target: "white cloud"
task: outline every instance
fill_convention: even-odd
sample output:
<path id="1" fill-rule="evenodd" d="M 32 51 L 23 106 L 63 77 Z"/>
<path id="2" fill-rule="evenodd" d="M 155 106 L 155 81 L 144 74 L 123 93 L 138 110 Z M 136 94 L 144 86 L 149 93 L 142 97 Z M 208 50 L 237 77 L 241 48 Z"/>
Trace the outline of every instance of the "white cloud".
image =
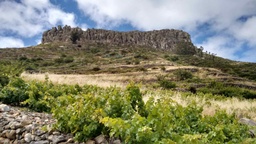
<path id="1" fill-rule="evenodd" d="M 126 21 L 130 22 L 134 26 L 138 28 L 146 30 L 164 28 L 183 28 L 187 30 L 193 30 L 199 25 L 206 22 L 210 21 L 216 25 L 216 28 L 223 29 L 223 27 L 229 26 L 231 22 L 243 15 L 255 14 L 256 11 L 252 5 L 256 5 L 256 1 L 252 0 L 224 0 L 207 0 L 209 1 L 201 0 L 179 0 L 181 1 L 173 0 L 140 0 L 142 1 L 132 0 L 127 1 L 121 0 L 99 0 L 95 1 L 87 0 L 76 0 L 80 9 L 86 14 L 92 16 L 90 17 L 100 25 L 107 26 L 110 24 L 115 24 L 119 21 Z"/>
<path id="2" fill-rule="evenodd" d="M 198 44 L 196 45 L 201 46 L 202 46 L 206 49 L 203 51 L 207 51 L 215 54 L 219 54 L 217 55 L 224 58 L 234 59 L 238 59 L 238 58 L 235 54 L 240 48 L 242 44 L 241 42 L 238 42 L 233 39 L 229 38 L 230 37 L 219 35 L 221 36 L 216 36 L 210 37 L 203 42 L 204 43 Z"/>
<path id="3" fill-rule="evenodd" d="M 52 8 L 48 10 L 48 20 L 51 25 L 55 25 L 59 22 L 64 23 L 62 24 L 68 25 L 73 27 L 77 25 L 75 24 L 74 20 L 75 18 L 74 14 L 69 13 L 65 13 L 62 11 L 58 9 L 54 9 Z"/>
<path id="4" fill-rule="evenodd" d="M 15 38 L 11 37 L 1 37 L 0 35 L 0 48 L 13 48 L 13 47 L 15 48 L 20 47 L 24 47 L 24 44 L 22 40 L 20 39 Z"/>
<path id="5" fill-rule="evenodd" d="M 134 27 L 141 30 L 148 30 L 170 28 L 181 29 L 197 35 L 198 34 L 212 33 L 210 38 L 202 42 L 206 50 L 213 52 L 225 57 L 239 59 L 237 52 L 242 50 L 242 44 L 245 43 L 250 46 L 253 51 L 256 49 L 256 4 L 256 0 L 187 0 L 131 0 L 99 0 L 95 1 L 89 0 L 76 0 L 80 10 L 84 12 L 85 15 L 89 16 L 92 20 L 96 22 L 98 27 L 105 28 L 109 28 L 117 26 L 124 23 L 129 23 Z M 208 27 L 206 31 L 200 31 L 207 23 Z M 256 61 L 255 57 L 253 61 Z"/>
<path id="6" fill-rule="evenodd" d="M 256 48 L 256 16 L 253 17 L 249 18 L 248 17 L 247 21 L 238 23 L 231 28 L 233 29 L 230 29 L 231 33 L 233 33 L 236 38 L 240 40 L 243 40 L 249 43 L 252 47 L 255 46 Z"/>
<path id="7" fill-rule="evenodd" d="M 1 2 L 0 0 L 0 35 L 18 35 L 24 37 L 32 37 L 41 33 L 45 30 L 57 25 L 58 24 L 75 26 L 75 18 L 74 14 L 70 13 L 67 13 L 61 10 L 57 7 L 51 4 L 49 0 L 21 0 L 21 3 L 20 3 L 13 1 L 6 0 L 2 0 Z"/>

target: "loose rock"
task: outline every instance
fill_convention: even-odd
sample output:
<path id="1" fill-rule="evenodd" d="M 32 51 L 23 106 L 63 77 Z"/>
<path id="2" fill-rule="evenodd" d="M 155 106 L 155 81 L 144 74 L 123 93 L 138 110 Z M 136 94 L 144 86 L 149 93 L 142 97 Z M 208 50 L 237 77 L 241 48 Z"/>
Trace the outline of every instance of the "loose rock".
<path id="1" fill-rule="evenodd" d="M 9 106 L 8 106 L 4 104 L 0 104 L 0 112 L 6 112 L 10 111 L 10 110 Z"/>
<path id="2" fill-rule="evenodd" d="M 50 114 L 25 111 L 21 110 L 18 108 L 5 105 L 2 105 L 4 111 L 0 111 L 0 144 L 56 144 L 64 144 L 68 143 L 85 144 L 85 142 L 79 143 L 80 142 L 75 142 L 72 134 L 64 134 L 60 132 L 53 129 L 53 125 L 56 121 L 52 117 Z M 114 143 L 119 144 L 118 141 L 108 141 L 104 135 L 100 135 L 93 140 L 86 142 L 88 144 L 94 144 L 99 143 L 103 144 L 106 143 L 110 144 Z"/>

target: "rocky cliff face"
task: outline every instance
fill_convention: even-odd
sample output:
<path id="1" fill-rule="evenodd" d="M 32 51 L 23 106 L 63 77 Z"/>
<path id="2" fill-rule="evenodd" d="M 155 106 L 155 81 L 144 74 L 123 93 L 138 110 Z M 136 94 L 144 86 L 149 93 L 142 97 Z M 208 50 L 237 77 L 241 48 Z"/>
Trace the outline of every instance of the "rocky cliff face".
<path id="1" fill-rule="evenodd" d="M 65 27 L 58 26 L 58 28 L 54 27 L 50 30 L 44 32 L 42 39 L 42 43 L 61 42 L 71 42 L 71 37 L 72 33 L 75 33 L 79 35 L 78 41 L 76 42 L 80 43 L 84 43 L 93 42 L 120 45 L 140 45 L 147 46 L 155 48 L 164 49 L 173 49 L 176 45 L 177 43 L 182 42 L 187 42 L 191 43 L 190 35 L 187 33 L 180 30 L 168 29 L 158 30 L 143 32 L 139 31 L 121 32 L 107 30 L 99 29 L 89 29 L 85 31 L 79 28 L 72 28 L 69 26 L 63 26 Z"/>

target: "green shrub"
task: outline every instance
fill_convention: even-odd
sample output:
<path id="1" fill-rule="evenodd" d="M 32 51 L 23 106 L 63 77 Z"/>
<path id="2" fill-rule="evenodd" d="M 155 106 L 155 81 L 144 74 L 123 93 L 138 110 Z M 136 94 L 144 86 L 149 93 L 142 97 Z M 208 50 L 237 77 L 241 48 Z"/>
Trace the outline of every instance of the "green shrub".
<path id="1" fill-rule="evenodd" d="M 243 88 L 228 86 L 220 82 L 212 81 L 208 86 L 204 88 L 200 88 L 199 91 L 205 93 L 211 93 L 215 95 L 222 95 L 228 97 L 234 97 L 245 98 L 249 99 L 256 98 L 256 92 L 252 90 L 248 90 Z"/>
<path id="2" fill-rule="evenodd" d="M 90 49 L 90 52 L 94 54 L 101 52 L 99 51 L 101 50 L 97 48 L 94 48 Z"/>
<path id="3" fill-rule="evenodd" d="M 163 56 L 166 57 L 164 58 L 170 61 L 174 62 L 179 60 L 179 57 L 177 56 L 172 56 L 167 55 Z"/>
<path id="4" fill-rule="evenodd" d="M 28 94 L 26 92 L 28 85 L 25 81 L 20 78 L 14 78 L 12 79 L 11 79 L 8 85 L 7 85 L 1 90 L 0 95 L 0 101 L 1 101 L 6 104 L 10 104 L 14 105 L 21 106 L 21 102 L 26 101 L 24 100 L 28 99 Z"/>
<path id="5" fill-rule="evenodd" d="M 66 57 L 63 62 L 66 63 L 70 63 L 74 61 L 74 58 L 72 57 Z"/>
<path id="6" fill-rule="evenodd" d="M 252 99 L 256 98 L 256 92 L 255 91 L 245 90 L 242 92 L 242 95 L 243 97 L 248 99 Z"/>
<path id="7" fill-rule="evenodd" d="M 129 144 L 136 143 L 148 143 L 150 144 L 163 142 L 174 143 L 238 143 L 244 141 L 249 138 L 248 131 L 248 127 L 244 125 L 240 125 L 235 119 L 235 115 L 229 115 L 223 111 L 219 111 L 213 116 L 206 116 L 202 117 L 202 108 L 197 106 L 194 102 L 190 104 L 186 107 L 183 107 L 175 102 L 169 98 L 162 98 L 155 102 L 153 97 L 150 97 L 146 104 L 146 109 L 148 113 L 147 117 L 144 117 L 136 113 L 133 115 L 132 119 L 128 119 L 105 117 L 99 121 L 105 126 L 110 129 L 110 137 L 120 137 L 124 142 Z"/>
<path id="8" fill-rule="evenodd" d="M 170 80 L 165 79 L 160 81 L 159 80 L 160 87 L 161 87 L 165 89 L 171 89 L 176 87 L 176 84 L 175 83 L 170 81 Z"/>
<path id="9" fill-rule="evenodd" d="M 56 126 L 59 129 L 66 132 L 70 132 L 75 134 L 76 139 L 80 141 L 84 141 L 93 137 L 97 136 L 103 132 L 108 133 L 103 124 L 98 121 L 104 117 L 119 118 L 126 119 L 130 119 L 131 117 L 136 111 L 140 113 L 146 113 L 141 111 L 141 107 L 143 106 L 142 96 L 139 89 L 133 85 L 128 86 L 126 91 L 122 92 L 120 89 L 112 87 L 104 89 L 97 87 L 86 86 L 86 88 L 83 88 L 83 94 L 77 95 L 73 95 L 61 96 L 56 99 L 56 104 L 52 111 L 54 115 L 58 122 Z M 64 105 L 67 108 L 63 109 Z"/>
<path id="10" fill-rule="evenodd" d="M 193 74 L 191 72 L 184 70 L 180 69 L 176 71 L 175 70 L 174 74 L 177 78 L 179 80 L 184 80 L 193 78 Z"/>
<path id="11" fill-rule="evenodd" d="M 150 58 L 146 55 L 144 54 L 139 54 L 141 53 L 137 54 L 133 57 L 136 59 L 140 59 L 147 60 Z"/>
<path id="12" fill-rule="evenodd" d="M 163 65 L 161 68 L 162 71 L 165 71 L 166 69 Z"/>
<path id="13" fill-rule="evenodd" d="M 53 62 L 58 63 L 63 63 L 64 62 L 64 58 L 57 58 L 53 60 L 55 61 Z"/>
<path id="14" fill-rule="evenodd" d="M 140 60 L 136 59 L 134 61 L 135 66 L 136 65 L 140 64 Z"/>
<path id="15" fill-rule="evenodd" d="M 91 70 L 96 71 L 100 71 L 101 70 L 100 67 L 95 67 Z"/>
<path id="16" fill-rule="evenodd" d="M 25 64 L 21 62 L 7 62 L 3 64 L 0 63 L 0 75 L 8 76 L 10 78 L 20 76 L 20 75 L 24 70 Z"/>
<path id="17" fill-rule="evenodd" d="M 29 61 L 29 59 L 25 56 L 21 56 L 19 59 L 19 61 Z"/>
<path id="18" fill-rule="evenodd" d="M 196 87 L 192 86 L 190 86 L 189 89 L 190 92 L 195 94 L 197 91 Z"/>
<path id="19" fill-rule="evenodd" d="M 173 56 L 169 59 L 174 62 L 179 60 L 179 57 L 177 56 Z"/>
<path id="20" fill-rule="evenodd" d="M 79 31 L 75 30 L 74 32 L 73 30 L 70 36 L 70 40 L 71 40 L 73 44 L 76 44 L 77 40 L 79 40 L 81 36 L 81 33 Z"/>
<path id="21" fill-rule="evenodd" d="M 9 82 L 9 77 L 4 75 L 0 75 L 0 87 L 2 87 L 6 86 Z"/>
<path id="22" fill-rule="evenodd" d="M 163 97 L 157 100 L 153 97 L 149 97 L 148 101 L 144 103 L 143 99 L 143 94 L 138 86 L 133 83 L 129 84 L 125 90 L 115 87 L 103 88 L 86 85 L 81 87 L 77 85 L 53 85 L 50 81 L 40 82 L 33 81 L 31 82 L 25 82 L 19 78 L 9 80 L 9 84 L 1 91 L 0 98 L 1 101 L 6 101 L 13 104 L 22 104 L 38 111 L 51 111 L 57 122 L 55 126 L 60 131 L 74 134 L 75 138 L 80 141 L 85 141 L 101 134 L 104 134 L 111 137 L 118 137 L 125 143 L 129 144 L 136 143 L 146 143 L 150 144 L 159 143 L 240 143 L 245 141 L 249 141 L 248 127 L 237 122 L 235 115 L 230 115 L 222 111 L 217 111 L 214 116 L 202 116 L 202 107 L 198 106 L 196 103 L 192 102 L 185 107 L 181 106 L 169 97 Z"/>
<path id="23" fill-rule="evenodd" d="M 58 63 L 70 63 L 74 61 L 74 58 L 72 57 L 62 57 L 54 59 L 55 62 Z"/>
<path id="24" fill-rule="evenodd" d="M 159 75 L 158 77 L 157 75 L 157 81 L 160 87 L 164 88 L 165 89 L 171 89 L 176 87 L 176 84 L 173 82 L 165 78 L 167 77 L 163 75 Z"/>

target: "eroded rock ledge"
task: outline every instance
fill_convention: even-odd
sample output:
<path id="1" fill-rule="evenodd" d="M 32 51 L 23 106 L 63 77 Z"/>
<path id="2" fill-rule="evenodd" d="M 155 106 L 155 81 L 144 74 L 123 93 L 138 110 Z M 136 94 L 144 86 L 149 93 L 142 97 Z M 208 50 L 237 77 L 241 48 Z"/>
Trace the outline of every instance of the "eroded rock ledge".
<path id="1" fill-rule="evenodd" d="M 72 28 L 69 26 L 63 26 L 65 27 L 57 26 L 59 27 L 54 27 L 50 30 L 44 32 L 43 35 L 42 39 L 42 43 L 61 42 L 71 42 L 71 34 L 75 32 L 79 34 L 78 43 L 87 43 L 92 42 L 117 45 L 133 45 L 148 46 L 154 48 L 164 49 L 168 49 L 170 50 L 174 49 L 177 43 L 182 42 L 186 42 L 191 43 L 190 35 L 187 33 L 181 30 L 168 29 L 148 31 L 145 32 L 139 31 L 120 32 L 100 29 L 88 29 L 84 31 L 80 28 Z"/>

